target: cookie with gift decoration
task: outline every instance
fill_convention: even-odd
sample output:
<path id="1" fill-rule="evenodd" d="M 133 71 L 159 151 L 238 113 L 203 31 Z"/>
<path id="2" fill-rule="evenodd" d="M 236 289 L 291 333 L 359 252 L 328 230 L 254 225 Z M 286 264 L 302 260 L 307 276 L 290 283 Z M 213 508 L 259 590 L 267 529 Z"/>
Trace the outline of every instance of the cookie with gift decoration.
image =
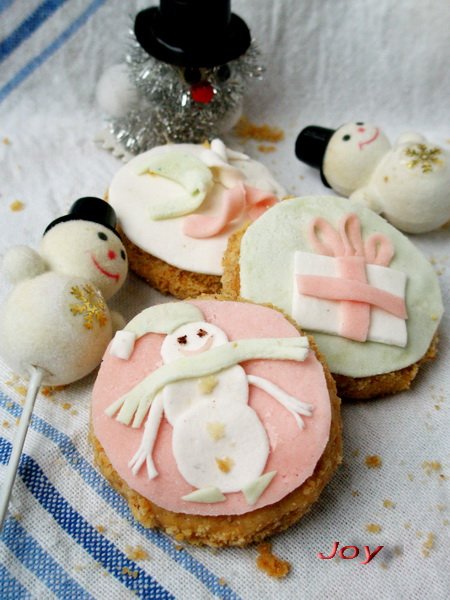
<path id="1" fill-rule="evenodd" d="M 363 122 L 344 124 L 336 130 L 311 125 L 302 130 L 296 141 L 295 151 L 298 159 L 320 170 L 323 183 L 340 194 L 364 205 L 382 215 L 396 227 L 407 233 L 423 233 L 439 228 L 450 221 L 450 153 L 443 148 L 426 140 L 422 135 L 415 133 L 406 133 L 400 136 L 392 146 L 381 130 L 376 126 Z"/>
<path id="2" fill-rule="evenodd" d="M 245 222 L 256 219 L 285 194 L 284 190 L 274 179 L 265 166 L 243 154 L 226 147 L 221 140 L 215 139 L 209 144 L 171 144 L 159 146 L 132 159 L 115 174 L 109 187 L 108 200 L 116 212 L 120 225 L 119 229 L 129 257 L 131 270 L 144 279 L 156 289 L 182 299 L 206 293 L 218 293 L 221 287 L 222 259 L 229 236 Z"/>
<path id="3" fill-rule="evenodd" d="M 92 439 L 95 459 L 102 473 L 127 500 L 134 515 L 145 527 L 159 527 L 180 541 L 215 546 L 246 545 L 283 530 L 298 520 L 314 503 L 340 463 L 342 454 L 340 408 L 334 382 L 326 366 L 317 354 L 315 345 L 279 310 L 242 301 L 230 301 L 216 296 L 153 306 L 140 313 L 116 336 L 106 352 L 94 387 L 92 399 Z"/>
<path id="4" fill-rule="evenodd" d="M 124 64 L 113 65 L 100 79 L 96 93 L 99 106 L 109 118 L 109 127 L 98 136 L 104 147 L 125 158 L 167 142 L 202 142 L 222 134 L 233 127 L 241 115 L 246 82 L 261 75 L 262 69 L 259 63 L 259 54 L 252 42 L 250 32 L 245 22 L 237 15 L 231 12 L 230 0 L 161 0 L 159 6 L 149 8 L 138 13 L 134 22 L 131 47 Z"/>
<path id="5" fill-rule="evenodd" d="M 116 330 L 124 325 L 124 320 L 119 314 L 109 310 L 106 301 L 122 287 L 129 269 L 124 247 L 115 229 L 116 217 L 112 208 L 104 201 L 98 198 L 86 197 L 77 200 L 67 214 L 51 222 L 46 229 L 38 252 L 27 246 L 18 246 L 10 249 L 3 258 L 3 272 L 14 285 L 0 311 L 0 354 L 13 371 L 31 380 L 27 397 L 2 491 L 0 514 L 3 521 L 28 424 L 39 387 L 43 383 L 47 385 L 64 385 L 79 380 L 97 367 Z"/>
<path id="6" fill-rule="evenodd" d="M 231 237 L 224 261 L 223 291 L 228 295 L 239 295 L 257 303 L 270 303 L 281 308 L 305 330 L 312 333 L 336 380 L 339 394 L 347 398 L 365 399 L 394 393 L 409 388 L 421 364 L 436 355 L 437 331 L 443 308 L 438 279 L 430 263 L 404 235 L 371 210 L 346 199 L 329 196 L 288 199 L 276 205 L 250 226 L 242 228 Z"/>

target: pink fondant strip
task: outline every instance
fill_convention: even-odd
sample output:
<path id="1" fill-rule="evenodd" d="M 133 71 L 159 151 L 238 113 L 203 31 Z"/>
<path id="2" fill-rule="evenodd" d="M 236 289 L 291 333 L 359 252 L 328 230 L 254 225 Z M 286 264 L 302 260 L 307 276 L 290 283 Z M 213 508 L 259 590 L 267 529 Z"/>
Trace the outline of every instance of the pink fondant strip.
<path id="1" fill-rule="evenodd" d="M 366 341 L 368 334 L 370 323 L 370 306 L 365 303 L 344 300 L 340 307 L 340 314 L 339 333 L 343 336 L 356 341 Z M 343 256 L 337 258 L 337 275 L 344 280 L 354 280 L 365 283 L 367 282 L 365 261 L 363 256 Z"/>
<path id="2" fill-rule="evenodd" d="M 354 280 L 343 280 L 338 278 L 310 275 L 298 275 L 297 279 L 298 291 L 305 295 L 314 296 L 323 299 L 340 301 L 363 302 L 382 309 L 399 318 L 403 319 L 407 318 L 406 306 L 404 300 L 400 297 L 365 283 Z"/>
<path id="3" fill-rule="evenodd" d="M 225 190 L 222 199 L 222 210 L 218 215 L 214 216 L 195 214 L 189 216 L 184 219 L 182 227 L 183 233 L 187 236 L 198 239 L 212 237 L 222 232 L 228 224 L 241 215 L 244 210 L 246 210 L 250 220 L 254 221 L 260 216 L 269 208 L 278 201 L 276 196 L 267 192 L 239 183 L 235 187 Z"/>

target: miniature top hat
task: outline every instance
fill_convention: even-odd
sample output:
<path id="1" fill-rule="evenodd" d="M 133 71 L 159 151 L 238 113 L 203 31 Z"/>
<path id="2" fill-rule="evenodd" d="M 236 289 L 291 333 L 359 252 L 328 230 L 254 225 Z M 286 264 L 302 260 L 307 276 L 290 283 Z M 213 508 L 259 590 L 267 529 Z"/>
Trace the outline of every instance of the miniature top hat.
<path id="1" fill-rule="evenodd" d="M 134 29 L 137 41 L 146 52 L 160 61 L 179 66 L 202 67 L 212 67 L 222 65 L 241 56 L 249 48 L 251 41 L 250 32 L 245 22 L 239 17 L 231 12 L 230 0 L 160 0 L 160 6 L 146 9 L 136 15 Z"/>
<path id="2" fill-rule="evenodd" d="M 105 201 L 96 197 L 84 197 L 75 201 L 68 214 L 60 217 L 51 222 L 46 228 L 43 235 L 44 235 L 52 228 L 60 223 L 76 220 L 84 220 L 100 224 L 107 228 L 119 236 L 115 228 L 117 224 L 117 218 L 114 209 Z"/>
<path id="3" fill-rule="evenodd" d="M 322 181 L 327 187 L 331 187 L 326 180 L 322 168 L 324 155 L 329 141 L 335 132 L 335 130 L 313 125 L 305 128 L 301 131 L 296 140 L 295 149 L 295 153 L 298 159 L 312 167 L 320 169 L 320 173 Z"/>

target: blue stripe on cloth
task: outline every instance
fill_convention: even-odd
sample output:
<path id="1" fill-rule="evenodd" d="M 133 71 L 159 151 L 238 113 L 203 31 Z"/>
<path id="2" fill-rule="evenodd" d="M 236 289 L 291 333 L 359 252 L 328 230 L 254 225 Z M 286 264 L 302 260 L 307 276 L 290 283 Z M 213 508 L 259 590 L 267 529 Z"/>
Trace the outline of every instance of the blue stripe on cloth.
<path id="1" fill-rule="evenodd" d="M 56 444 L 64 457 L 90 487 L 106 502 L 110 505 L 119 516 L 127 520 L 129 524 L 148 540 L 164 552 L 175 562 L 198 579 L 211 593 L 225 600 L 239 600 L 239 596 L 228 586 L 221 585 L 218 577 L 211 572 L 201 563 L 194 558 L 185 550 L 181 551 L 177 549 L 173 540 L 164 534 L 156 530 L 144 528 L 140 523 L 133 518 L 126 502 L 91 465 L 78 451 L 68 436 L 58 430 L 36 415 L 32 415 L 31 428 L 43 435 Z M 0 391 L 0 406 L 6 409 L 12 416 L 17 417 L 21 415 L 21 408 Z"/>
<path id="2" fill-rule="evenodd" d="M 101 6 L 107 1 L 105 0 L 94 0 L 91 4 L 48 46 L 39 54 L 32 59 L 9 80 L 0 90 L 0 103 L 16 88 L 60 48 L 73 34 L 77 32 L 96 11 Z"/>
<path id="3" fill-rule="evenodd" d="M 14 0 L 0 0 L 0 13 L 5 11 L 7 9 L 13 4 Z"/>
<path id="4" fill-rule="evenodd" d="M 26 568 L 33 573 L 58 597 L 75 598 L 82 600 L 91 600 L 92 596 L 86 592 L 75 580 L 71 578 L 52 556 L 47 553 L 26 531 L 15 519 L 9 519 L 5 521 L 2 534 L 3 541 L 9 549 Z M 18 597 L 10 595 L 12 599 Z"/>
<path id="5" fill-rule="evenodd" d="M 0 597 L 4 600 L 30 600 L 32 597 L 31 593 L 27 591 L 16 578 L 12 577 L 5 567 L 0 562 Z"/>
<path id="6" fill-rule="evenodd" d="M 22 454 L 19 469 L 19 474 L 30 491 L 64 531 L 100 564 L 127 588 L 146 597 L 156 597 L 162 600 L 175 598 L 167 590 L 125 555 L 113 544 L 103 536 L 78 513 L 71 506 L 50 482 L 41 468 L 28 454 Z M 41 550 L 37 544 L 27 545 L 28 539 L 16 546 L 14 535 L 10 535 L 13 519 L 9 519 L 4 525 L 1 537 L 4 542 L 28 568 L 33 568 L 34 572 L 52 592 L 61 598 L 90 598 L 76 582 L 74 584 L 83 595 L 78 597 L 77 593 L 67 595 L 64 582 L 60 582 L 53 577 L 53 571 L 48 569 L 38 550 Z M 6 461 L 6 457 L 13 444 L 0 437 L 0 461 Z M 66 576 L 66 586 L 71 577 Z M 7 528 L 6 523 L 11 523 Z"/>
<path id="7" fill-rule="evenodd" d="M 41 26 L 58 8 L 64 4 L 67 0 L 45 0 L 42 4 L 37 7 L 19 26 L 0 42 L 0 64 L 10 54 L 15 50 Z"/>

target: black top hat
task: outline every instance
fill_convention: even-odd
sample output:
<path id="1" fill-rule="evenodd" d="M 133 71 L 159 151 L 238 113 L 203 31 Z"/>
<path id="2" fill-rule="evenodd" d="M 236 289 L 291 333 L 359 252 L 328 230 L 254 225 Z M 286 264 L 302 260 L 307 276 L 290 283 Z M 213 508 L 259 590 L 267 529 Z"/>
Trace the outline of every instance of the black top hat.
<path id="1" fill-rule="evenodd" d="M 328 183 L 323 173 L 323 160 L 328 143 L 330 139 L 335 132 L 334 130 L 312 125 L 305 128 L 301 131 L 296 140 L 295 149 L 295 153 L 298 159 L 310 166 L 319 169 L 322 181 L 327 187 L 331 187 Z"/>
<path id="2" fill-rule="evenodd" d="M 44 235 L 52 228 L 60 223 L 76 220 L 83 220 L 101 224 L 113 232 L 119 237 L 119 235 L 115 229 L 117 222 L 117 218 L 114 209 L 105 201 L 96 197 L 84 197 L 75 201 L 68 214 L 60 217 L 51 222 L 46 228 L 43 235 Z"/>
<path id="3" fill-rule="evenodd" d="M 173 65 L 197 67 L 212 67 L 222 65 L 241 56 L 249 48 L 251 41 L 250 32 L 245 22 L 239 17 L 231 12 L 230 0 L 160 0 L 160 6 L 146 9 L 138 13 L 135 19 L 135 34 L 138 42 L 147 53 L 159 60 Z"/>

